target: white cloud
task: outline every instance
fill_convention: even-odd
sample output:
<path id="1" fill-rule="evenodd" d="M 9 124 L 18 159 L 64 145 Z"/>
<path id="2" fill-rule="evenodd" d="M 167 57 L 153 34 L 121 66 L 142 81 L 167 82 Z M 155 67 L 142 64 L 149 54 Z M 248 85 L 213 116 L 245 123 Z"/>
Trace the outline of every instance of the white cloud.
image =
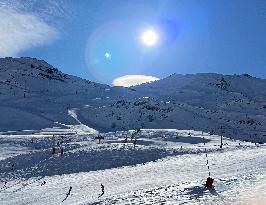
<path id="1" fill-rule="evenodd" d="M 115 86 L 121 86 L 128 87 L 141 84 L 143 83 L 155 81 L 160 79 L 152 76 L 140 75 L 126 75 L 117 78 L 113 80 L 112 84 Z"/>
<path id="2" fill-rule="evenodd" d="M 12 9 L 8 9 L 4 7 L 0 9 L 0 57 L 11 56 L 15 56 L 21 51 L 43 45 L 52 41 L 57 37 L 57 31 L 46 23 L 40 18 L 30 13 L 25 13 Z"/>

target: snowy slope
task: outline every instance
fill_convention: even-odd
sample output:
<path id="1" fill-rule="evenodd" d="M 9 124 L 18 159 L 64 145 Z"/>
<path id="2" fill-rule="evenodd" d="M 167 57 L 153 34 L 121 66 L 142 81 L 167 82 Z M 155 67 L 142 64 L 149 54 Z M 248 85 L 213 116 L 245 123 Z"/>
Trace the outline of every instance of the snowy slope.
<path id="1" fill-rule="evenodd" d="M 130 88 L 112 87 L 95 83 L 73 76 L 65 74 L 43 61 L 30 58 L 5 58 L 0 60 L 0 204 L 7 205 L 20 204 L 143 204 L 211 204 L 264 205 L 266 200 L 266 146 L 262 143 L 266 141 L 266 80 L 244 75 L 225 76 L 217 74 L 173 75 L 159 81 Z M 215 180 L 214 189 L 207 189 L 202 185 L 210 173 Z M 103 196 L 98 198 L 101 193 L 101 183 L 105 188 Z M 99 134 L 104 138 L 99 144 L 97 138 Z M 221 135 L 223 135 L 223 147 L 220 148 Z M 134 149 L 133 138 L 138 141 Z M 70 194 L 66 196 L 71 185 L 72 189 Z M 65 155 L 59 154 L 62 147 Z M 134 129 L 142 128 L 137 134 Z M 55 146 L 55 154 L 50 153 Z M 127 137 L 129 143 L 123 143 Z"/>
<path id="2" fill-rule="evenodd" d="M 1 156 L 4 152 L 8 156 L 0 161 L 0 174 L 1 178 L 0 203 L 5 205 L 18 204 L 207 204 L 252 204 L 261 205 L 265 202 L 266 162 L 266 145 L 255 145 L 251 143 L 225 139 L 223 149 L 219 148 L 219 136 L 210 135 L 192 130 L 141 130 L 137 136 L 138 142 L 135 149 L 130 141 L 126 144 L 122 143 L 125 136 L 130 137 L 133 131 L 128 131 L 103 134 L 105 138 L 103 144 L 99 144 L 94 140 L 94 136 L 71 135 L 67 129 L 52 129 L 29 135 L 1 135 Z M 51 155 L 51 146 L 54 141 L 61 140 L 60 134 L 64 136 L 65 155 L 61 157 L 57 150 L 56 155 Z M 202 184 L 208 176 L 208 169 L 206 163 L 206 152 L 208 157 L 211 175 L 215 180 L 215 189 L 206 189 Z M 105 186 L 105 193 L 101 198 L 97 198 L 101 192 L 100 183 Z M 62 203 L 71 185 L 73 188 L 69 197 Z M 11 147 L 19 147 L 12 153 L 5 152 Z M 54 138 L 51 133 L 61 132 Z M 45 181 L 45 185 L 40 185 Z"/>
<path id="3" fill-rule="evenodd" d="M 38 129 L 56 126 L 55 122 L 58 122 L 66 124 L 77 124 L 77 120 L 68 114 L 69 109 L 82 107 L 94 103 L 100 104 L 96 99 L 104 98 L 109 94 L 114 97 L 126 94 L 131 91 L 129 89 L 117 88 L 112 88 L 107 85 L 103 85 L 95 83 L 70 75 L 64 74 L 44 61 L 30 58 L 0 58 L 0 112 L 3 113 L 0 117 L 0 131 L 9 130 Z"/>
<path id="4" fill-rule="evenodd" d="M 226 76 L 215 74 L 179 75 L 175 74 L 164 79 L 154 82 L 134 87 L 132 87 L 138 94 L 140 98 L 130 99 L 125 98 L 107 106 L 101 107 L 87 107 L 80 111 L 80 117 L 96 122 L 97 125 L 107 130 L 111 130 L 137 128 L 172 128 L 202 130 L 217 134 L 222 134 L 229 137 L 252 141 L 261 141 L 265 142 L 266 138 L 266 89 L 266 80 L 254 78 L 247 75 L 235 76 Z"/>
<path id="5" fill-rule="evenodd" d="M 171 128 L 201 130 L 212 133 L 249 141 L 260 142 L 266 142 L 266 80 L 252 77 L 248 75 L 229 75 L 211 74 L 180 75 L 174 74 L 162 80 L 129 88 L 112 87 L 95 83 L 76 77 L 64 74 L 44 61 L 30 58 L 5 58 L 0 60 L 0 111 L 5 114 L 0 116 L 0 131 L 12 130 L 37 129 L 58 126 L 83 124 L 97 130 L 106 132 L 111 131 L 144 128 Z M 75 109 L 75 118 L 68 113 Z"/>

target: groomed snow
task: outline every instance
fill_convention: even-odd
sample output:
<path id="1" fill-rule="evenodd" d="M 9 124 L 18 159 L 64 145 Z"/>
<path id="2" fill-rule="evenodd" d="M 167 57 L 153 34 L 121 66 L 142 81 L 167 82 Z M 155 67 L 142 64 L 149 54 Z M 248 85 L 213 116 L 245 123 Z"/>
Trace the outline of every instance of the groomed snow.
<path id="1" fill-rule="evenodd" d="M 263 204 L 265 197 L 266 171 L 266 146 L 247 142 L 242 142 L 224 138 L 224 147 L 220 150 L 219 145 L 220 137 L 190 130 L 153 130 L 142 130 L 136 135 L 138 139 L 135 150 L 130 138 L 134 130 L 102 134 L 105 138 L 100 145 L 94 135 L 83 135 L 69 134 L 70 130 L 53 128 L 30 135 L 8 135 L 4 133 L 0 136 L 1 144 L 1 155 L 11 147 L 18 146 L 23 147 L 23 153 L 20 148 L 14 153 L 10 153 L 8 158 L 4 157 L 0 160 L 1 176 L 0 204 L 10 205 L 17 204 L 207 204 Z M 208 170 L 206 164 L 206 152 L 208 157 L 211 175 L 215 180 L 215 189 L 207 189 L 202 185 L 208 176 Z M 51 145 L 61 140 L 63 135 L 65 153 L 63 157 L 57 152 L 53 157 L 51 153 Z M 101 192 L 101 182 L 105 187 L 105 194 L 98 200 L 98 196 Z M 69 197 L 62 203 L 70 186 L 74 187 Z M 129 144 L 121 143 L 127 135 Z M 10 168 L 14 162 L 14 171 Z M 41 186 L 42 181 L 46 181 L 45 185 Z"/>

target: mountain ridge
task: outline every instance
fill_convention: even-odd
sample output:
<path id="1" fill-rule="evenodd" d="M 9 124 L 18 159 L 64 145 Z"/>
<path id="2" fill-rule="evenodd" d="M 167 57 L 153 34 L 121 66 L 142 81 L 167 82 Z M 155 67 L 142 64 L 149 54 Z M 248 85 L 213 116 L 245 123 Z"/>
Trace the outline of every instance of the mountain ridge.
<path id="1" fill-rule="evenodd" d="M 39 129 L 56 126 L 60 124 L 83 124 L 103 132 L 131 129 L 146 128 L 171 128 L 201 130 L 240 139 L 244 139 L 256 141 L 265 141 L 266 103 L 266 80 L 245 75 L 226 75 L 210 73 L 190 74 L 186 75 L 174 74 L 157 81 L 127 88 L 117 87 L 96 83 L 74 76 L 63 73 L 44 61 L 31 58 L 22 58 L 18 59 L 10 58 L 1 58 L 0 63 L 0 113 L 7 113 L 0 117 L 0 131 L 31 129 Z M 78 121 L 69 114 L 69 110 L 77 115 Z"/>

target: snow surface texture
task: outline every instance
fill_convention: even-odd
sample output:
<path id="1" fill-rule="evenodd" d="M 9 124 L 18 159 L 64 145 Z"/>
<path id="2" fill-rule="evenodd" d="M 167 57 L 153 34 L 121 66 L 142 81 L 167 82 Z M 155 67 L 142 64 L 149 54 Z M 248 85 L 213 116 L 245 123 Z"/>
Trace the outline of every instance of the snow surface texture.
<path id="1" fill-rule="evenodd" d="M 3 133 L 0 137 L 1 147 L 0 176 L 1 180 L 0 187 L 0 204 L 10 205 L 17 204 L 204 204 L 208 205 L 213 204 L 251 204 L 262 205 L 266 199 L 265 191 L 266 177 L 266 145 L 257 144 L 224 138 L 222 150 L 219 146 L 220 142 L 220 136 L 189 130 L 163 130 L 145 129 L 136 134 L 132 131 L 111 132 L 101 134 L 104 138 L 99 145 L 95 134 L 78 134 L 70 128 L 66 129 L 53 128 L 34 133 Z M 215 180 L 214 189 L 208 189 L 203 186 L 209 171 Z M 138 139 L 135 149 L 131 140 L 132 135 Z M 105 185 L 105 192 L 103 196 L 98 198 L 101 193 L 101 184 Z M 71 185 L 72 191 L 66 200 L 62 202 L 66 195 Z M 56 147 L 56 153 L 52 156 L 51 149 L 54 143 Z M 60 156 L 59 149 L 64 146 L 64 155 Z M 128 137 L 128 143 L 123 143 L 125 137 Z"/>
<path id="2" fill-rule="evenodd" d="M 266 113 L 266 80 L 254 78 L 248 75 L 234 76 L 226 76 L 215 74 L 179 75 L 175 74 L 159 81 L 130 88 L 112 87 L 91 82 L 77 77 L 64 74 L 44 61 L 30 58 L 5 58 L 0 60 L 0 204 L 6 205 L 21 204 L 168 204 L 215 204 L 263 205 L 266 200 L 266 149 L 265 143 Z M 215 180 L 215 187 L 209 190 L 202 185 L 210 173 Z M 223 147 L 220 148 L 220 135 L 223 135 Z M 102 192 L 101 185 L 104 184 L 104 194 L 99 198 Z M 137 143 L 135 148 L 133 142 L 136 137 Z M 137 134 L 134 129 L 142 128 Z M 129 143 L 123 143 L 127 137 Z M 52 147 L 56 149 L 52 155 Z M 59 152 L 63 149 L 63 155 Z"/>
<path id="3" fill-rule="evenodd" d="M 31 58 L 0 58 L 0 131 L 34 130 L 57 126 L 65 128 L 64 124 L 78 125 L 82 124 L 99 131 L 103 132 L 144 128 L 189 129 L 203 131 L 234 138 L 256 142 L 266 142 L 266 80 L 252 77 L 248 75 L 228 75 L 210 74 L 180 75 L 174 74 L 164 79 L 154 82 L 128 88 L 116 87 L 94 83 L 77 77 L 65 74 L 44 61 Z"/>

